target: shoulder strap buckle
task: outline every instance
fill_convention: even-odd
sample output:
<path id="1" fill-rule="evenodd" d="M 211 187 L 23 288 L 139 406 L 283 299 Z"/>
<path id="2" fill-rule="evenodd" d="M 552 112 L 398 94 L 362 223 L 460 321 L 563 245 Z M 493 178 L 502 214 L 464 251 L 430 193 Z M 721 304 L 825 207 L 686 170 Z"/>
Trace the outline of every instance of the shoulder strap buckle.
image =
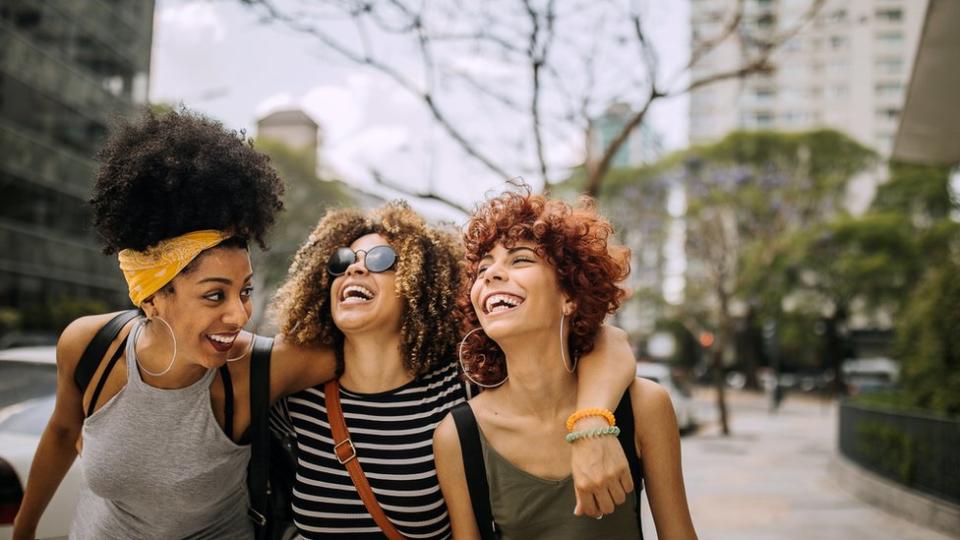
<path id="1" fill-rule="evenodd" d="M 334 452 L 340 464 L 344 465 L 357 457 L 356 449 L 349 437 L 334 445 Z M 341 452 L 341 448 L 346 449 L 350 454 L 345 454 Z"/>

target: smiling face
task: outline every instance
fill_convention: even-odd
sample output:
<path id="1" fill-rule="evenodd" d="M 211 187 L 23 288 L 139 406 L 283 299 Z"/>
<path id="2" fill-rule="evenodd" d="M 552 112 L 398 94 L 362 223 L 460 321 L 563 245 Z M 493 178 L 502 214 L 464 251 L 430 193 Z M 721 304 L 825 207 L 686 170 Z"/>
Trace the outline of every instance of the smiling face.
<path id="1" fill-rule="evenodd" d="M 158 315 L 170 324 L 177 341 L 178 357 L 207 368 L 215 368 L 223 365 L 240 331 L 251 317 L 252 271 L 248 251 L 241 248 L 214 248 L 203 253 L 188 271 L 180 273 L 172 282 L 172 292 L 162 291 L 144 303 L 143 307 L 148 316 Z"/>
<path id="2" fill-rule="evenodd" d="M 354 241 L 349 247 L 354 252 L 360 251 L 355 262 L 349 266 L 344 274 L 336 277 L 331 284 L 330 292 L 331 312 L 334 323 L 341 332 L 348 336 L 373 331 L 381 332 L 385 331 L 400 332 L 403 304 L 396 291 L 396 272 L 392 269 L 382 272 L 370 272 L 365 265 L 366 252 L 377 246 L 390 245 L 380 234 L 367 234 Z"/>
<path id="3" fill-rule="evenodd" d="M 572 307 L 559 286 L 555 269 L 537 253 L 533 243 L 520 241 L 510 249 L 499 243 L 479 261 L 477 275 L 471 290 L 471 301 L 486 335 L 498 342 L 517 336 L 528 336 L 531 332 L 548 331 L 552 334 L 558 328 L 562 312 L 570 313 Z"/>

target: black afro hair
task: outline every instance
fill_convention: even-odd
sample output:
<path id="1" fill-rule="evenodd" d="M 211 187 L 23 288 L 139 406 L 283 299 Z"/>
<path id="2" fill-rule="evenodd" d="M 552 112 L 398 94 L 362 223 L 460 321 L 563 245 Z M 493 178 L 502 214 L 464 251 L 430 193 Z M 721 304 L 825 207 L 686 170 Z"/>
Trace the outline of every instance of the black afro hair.
<path id="1" fill-rule="evenodd" d="M 282 210 L 283 184 L 266 156 L 256 151 L 242 132 L 229 131 L 219 122 L 185 110 L 162 113 L 145 112 L 136 122 L 120 124 L 98 155 L 100 165 L 92 198 L 94 224 L 104 245 L 104 252 L 110 254 L 126 248 L 143 251 L 163 240 L 193 231 L 211 229 L 231 231 L 241 241 L 255 241 L 265 249 L 264 238 L 278 211 Z"/>

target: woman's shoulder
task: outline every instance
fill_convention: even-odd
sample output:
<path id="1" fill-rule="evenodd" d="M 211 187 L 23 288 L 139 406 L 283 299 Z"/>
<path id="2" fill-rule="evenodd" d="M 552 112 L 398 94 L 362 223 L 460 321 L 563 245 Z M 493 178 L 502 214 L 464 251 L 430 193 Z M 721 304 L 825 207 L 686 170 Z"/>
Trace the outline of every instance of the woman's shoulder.
<path id="1" fill-rule="evenodd" d="M 639 436 L 652 433 L 658 433 L 662 430 L 676 430 L 676 419 L 670 395 L 664 387 L 658 383 L 639 377 L 634 380 L 629 390 L 637 428 L 637 432 Z"/>
<path id="2" fill-rule="evenodd" d="M 122 312 L 111 312 L 111 313 L 83 316 L 73 321 L 61 333 L 57 346 L 57 361 L 59 365 L 75 366 L 86 348 L 97 333 L 105 325 Z"/>

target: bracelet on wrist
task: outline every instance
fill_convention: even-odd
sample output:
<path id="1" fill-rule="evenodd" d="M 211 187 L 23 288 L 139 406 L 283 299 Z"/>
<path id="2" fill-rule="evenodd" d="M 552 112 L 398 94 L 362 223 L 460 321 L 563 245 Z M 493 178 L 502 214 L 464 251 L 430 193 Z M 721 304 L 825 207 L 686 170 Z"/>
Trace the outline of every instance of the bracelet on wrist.
<path id="1" fill-rule="evenodd" d="M 566 427 L 568 432 L 572 432 L 574 429 L 574 425 L 580 420 L 587 417 L 598 416 L 604 418 L 607 422 L 608 426 L 612 427 L 616 425 L 616 421 L 612 412 L 607 409 L 601 408 L 587 408 L 575 412 L 568 417 L 566 421 Z"/>
<path id="2" fill-rule="evenodd" d="M 565 441 L 571 443 L 584 438 L 591 438 L 605 436 L 619 436 L 621 431 L 619 427 L 615 426 L 609 426 L 611 427 L 573 431 L 569 433 L 565 436 Z"/>

